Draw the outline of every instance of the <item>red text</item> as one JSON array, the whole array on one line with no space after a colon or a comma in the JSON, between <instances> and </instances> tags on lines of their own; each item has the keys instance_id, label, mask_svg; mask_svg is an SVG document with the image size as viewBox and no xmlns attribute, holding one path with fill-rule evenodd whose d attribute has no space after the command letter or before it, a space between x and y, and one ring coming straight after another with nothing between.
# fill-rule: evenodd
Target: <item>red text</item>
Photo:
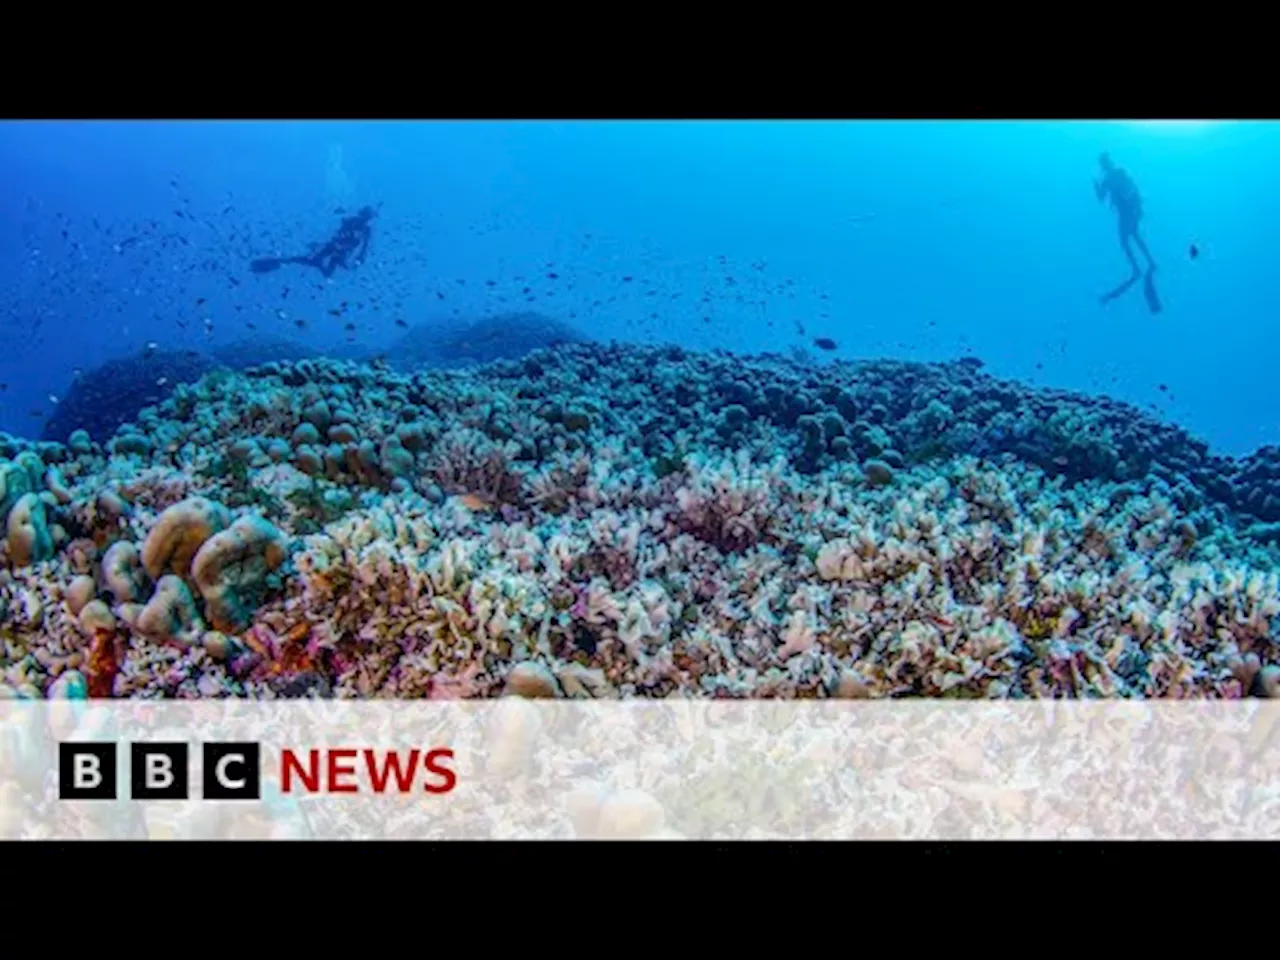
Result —
<instances>
[{"instance_id":1,"label":"red text","mask_svg":"<svg viewBox=\"0 0 1280 960\"><path fill-rule=\"evenodd\" d=\"M284 749L281 753L280 782L282 791L287 794L299 789L307 793L354 794L366 788L379 795L389 791L404 794L412 792L420 778L423 791L432 794L446 794L457 786L457 776L452 767L453 751L447 748L395 750L342 748L299 751Z\"/></svg>"}]
</instances>

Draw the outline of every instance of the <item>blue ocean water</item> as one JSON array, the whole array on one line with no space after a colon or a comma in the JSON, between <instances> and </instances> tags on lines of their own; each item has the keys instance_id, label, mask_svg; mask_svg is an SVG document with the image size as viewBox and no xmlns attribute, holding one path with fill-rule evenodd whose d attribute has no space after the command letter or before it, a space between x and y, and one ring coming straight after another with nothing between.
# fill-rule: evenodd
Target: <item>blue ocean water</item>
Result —
<instances>
[{"instance_id":1,"label":"blue ocean water","mask_svg":"<svg viewBox=\"0 0 1280 960\"><path fill-rule=\"evenodd\" d=\"M1238 455L1280 440L1270 378L1280 297L1270 283L1271 226L1280 216L1280 194L1273 173L1280 146L1280 125L1238 122L630 122L7 122L0 126L0 431L37 437L77 377L105 361L158 351L213 350L286 340L308 350L369 355L390 349L409 326L464 324L483 317L529 310L576 327L593 338L746 352L807 350L813 358L981 359L994 376L1118 398L1142 406L1204 438L1215 452ZM1144 200L1143 232L1157 261L1161 313L1149 312L1140 285L1104 308L1097 299L1128 274L1112 212L1094 196L1102 150L1132 175ZM366 262L330 277L297 265L255 275L253 258L303 253L364 204L380 204Z\"/></svg>"}]
</instances>

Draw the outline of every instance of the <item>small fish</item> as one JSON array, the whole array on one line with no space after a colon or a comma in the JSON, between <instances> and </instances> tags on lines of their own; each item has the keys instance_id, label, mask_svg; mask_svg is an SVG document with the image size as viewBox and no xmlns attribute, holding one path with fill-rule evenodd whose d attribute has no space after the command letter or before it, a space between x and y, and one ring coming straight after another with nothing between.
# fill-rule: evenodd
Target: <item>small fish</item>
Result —
<instances>
[{"instance_id":1,"label":"small fish","mask_svg":"<svg viewBox=\"0 0 1280 960\"><path fill-rule=\"evenodd\" d=\"M835 351L838 347L836 341L827 337L818 337L813 340L813 344L820 349L827 351Z\"/></svg>"},{"instance_id":2,"label":"small fish","mask_svg":"<svg viewBox=\"0 0 1280 960\"><path fill-rule=\"evenodd\" d=\"M59 403L59 399L54 393L48 394L48 399L52 404L56 405Z\"/></svg>"},{"instance_id":3,"label":"small fish","mask_svg":"<svg viewBox=\"0 0 1280 960\"><path fill-rule=\"evenodd\" d=\"M144 357L149 357L153 355L158 348L158 344L154 341L149 341L146 345L144 352Z\"/></svg>"},{"instance_id":4,"label":"small fish","mask_svg":"<svg viewBox=\"0 0 1280 960\"><path fill-rule=\"evenodd\" d=\"M1160 383L1157 387L1158 390L1162 392L1167 392L1168 388L1166 384Z\"/></svg>"},{"instance_id":5,"label":"small fish","mask_svg":"<svg viewBox=\"0 0 1280 960\"><path fill-rule=\"evenodd\" d=\"M399 327L406 328L408 327L408 323L402 319L395 319L395 325Z\"/></svg>"},{"instance_id":6,"label":"small fish","mask_svg":"<svg viewBox=\"0 0 1280 960\"><path fill-rule=\"evenodd\" d=\"M354 323L347 322L344 326L344 330L348 332L353 332L356 328Z\"/></svg>"},{"instance_id":7,"label":"small fish","mask_svg":"<svg viewBox=\"0 0 1280 960\"><path fill-rule=\"evenodd\" d=\"M162 376L155 381L157 386L161 387L165 386L168 382L167 378Z\"/></svg>"},{"instance_id":8,"label":"small fish","mask_svg":"<svg viewBox=\"0 0 1280 960\"><path fill-rule=\"evenodd\" d=\"M299 318L294 321L294 325L299 329L302 329L306 327L306 322L303 318Z\"/></svg>"},{"instance_id":9,"label":"small fish","mask_svg":"<svg viewBox=\"0 0 1280 960\"><path fill-rule=\"evenodd\" d=\"M1194 243L1192 243L1189 248L1189 255L1190 259L1197 259L1199 255L1199 251L1198 246Z\"/></svg>"},{"instance_id":10,"label":"small fish","mask_svg":"<svg viewBox=\"0 0 1280 960\"><path fill-rule=\"evenodd\" d=\"M485 512L493 509L492 503L486 498L474 493L467 493L456 496L456 499L459 503L471 511L480 512Z\"/></svg>"}]
</instances>

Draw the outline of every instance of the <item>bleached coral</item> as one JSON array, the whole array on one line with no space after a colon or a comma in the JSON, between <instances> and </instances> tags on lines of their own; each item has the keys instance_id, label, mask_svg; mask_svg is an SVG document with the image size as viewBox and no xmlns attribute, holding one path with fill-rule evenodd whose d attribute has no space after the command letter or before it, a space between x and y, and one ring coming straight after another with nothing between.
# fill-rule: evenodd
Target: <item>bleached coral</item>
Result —
<instances>
[{"instance_id":1,"label":"bleached coral","mask_svg":"<svg viewBox=\"0 0 1280 960\"><path fill-rule=\"evenodd\" d=\"M7 453L1 469L9 508L37 489L66 536L43 570L16 569L0 590L14 644L7 684L44 690L62 671L84 667L90 686L107 682L73 658L120 649L110 688L119 696L493 696L522 690L563 696L838 697L1225 697L1267 695L1280 663L1272 626L1280 612L1280 565L1259 538L1199 509L1182 484L1065 479L1041 465L946 454L909 462L890 444L960 427L962 399L913 404L904 429L859 420L859 408L889 403L871 388L858 395L793 370L757 392L747 376L715 387L729 403L714 406L706 382L690 382L682 356L618 353L618 366L540 359L540 374L399 374L321 360L205 379L147 415L116 457L84 442L61 454L57 476L36 456ZM703 376L742 373L734 360L700 358ZM867 484L865 466L876 459L892 469L891 484ZM1086 460L1109 441L1101 420L1090 443L1070 451Z\"/></svg>"}]
</instances>

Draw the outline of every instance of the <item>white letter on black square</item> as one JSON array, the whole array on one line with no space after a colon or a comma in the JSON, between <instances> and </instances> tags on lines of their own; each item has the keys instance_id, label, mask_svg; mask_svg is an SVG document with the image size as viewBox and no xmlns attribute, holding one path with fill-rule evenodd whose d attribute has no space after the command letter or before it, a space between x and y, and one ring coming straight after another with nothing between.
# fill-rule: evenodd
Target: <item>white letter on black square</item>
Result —
<instances>
[{"instance_id":1,"label":"white letter on black square","mask_svg":"<svg viewBox=\"0 0 1280 960\"><path fill-rule=\"evenodd\" d=\"M131 797L135 800L185 800L189 795L188 745L184 743L174 742L159 743L135 743L131 745Z\"/></svg>"},{"instance_id":2,"label":"white letter on black square","mask_svg":"<svg viewBox=\"0 0 1280 960\"><path fill-rule=\"evenodd\" d=\"M60 742L59 747L59 799L64 800L116 800L117 772L117 751L115 742L94 743L90 742Z\"/></svg>"},{"instance_id":3,"label":"white letter on black square","mask_svg":"<svg viewBox=\"0 0 1280 960\"><path fill-rule=\"evenodd\" d=\"M212 742L203 744L203 798L209 800L259 800L261 796L260 771L260 744L248 742Z\"/></svg>"}]
</instances>

